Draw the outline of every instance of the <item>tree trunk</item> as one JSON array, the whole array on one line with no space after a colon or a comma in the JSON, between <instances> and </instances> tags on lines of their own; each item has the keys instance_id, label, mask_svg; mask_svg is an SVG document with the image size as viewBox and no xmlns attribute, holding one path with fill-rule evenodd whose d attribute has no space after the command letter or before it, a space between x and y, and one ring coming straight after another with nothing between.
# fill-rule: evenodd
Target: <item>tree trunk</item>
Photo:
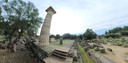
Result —
<instances>
[{"instance_id":1,"label":"tree trunk","mask_svg":"<svg viewBox=\"0 0 128 63\"><path fill-rule=\"evenodd\" d=\"M16 51L16 47L17 43L19 40L23 32L19 32L18 36L16 38L13 42L12 47L13 45L13 49L12 49L15 53Z\"/></svg>"},{"instance_id":2,"label":"tree trunk","mask_svg":"<svg viewBox=\"0 0 128 63\"><path fill-rule=\"evenodd\" d=\"M7 46L8 49L12 49L12 37L11 35L8 39L9 42Z\"/></svg>"},{"instance_id":3,"label":"tree trunk","mask_svg":"<svg viewBox=\"0 0 128 63\"><path fill-rule=\"evenodd\" d=\"M16 52L16 43L11 44L13 45L13 51Z\"/></svg>"}]
</instances>

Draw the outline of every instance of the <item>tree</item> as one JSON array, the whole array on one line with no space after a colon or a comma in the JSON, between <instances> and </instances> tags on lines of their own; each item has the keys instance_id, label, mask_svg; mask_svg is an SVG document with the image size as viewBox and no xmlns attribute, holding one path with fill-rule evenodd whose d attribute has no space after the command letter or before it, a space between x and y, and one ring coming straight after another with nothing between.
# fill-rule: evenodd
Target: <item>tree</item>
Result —
<instances>
[{"instance_id":1,"label":"tree","mask_svg":"<svg viewBox=\"0 0 128 63\"><path fill-rule=\"evenodd\" d=\"M94 39L92 38L96 38L97 34L91 29L87 29L85 33L83 35L84 39L89 40Z\"/></svg>"},{"instance_id":2,"label":"tree","mask_svg":"<svg viewBox=\"0 0 128 63\"><path fill-rule=\"evenodd\" d=\"M58 33L55 37L56 41L58 39L60 39L60 35Z\"/></svg>"},{"instance_id":3,"label":"tree","mask_svg":"<svg viewBox=\"0 0 128 63\"><path fill-rule=\"evenodd\" d=\"M127 31L125 30L128 30L128 26L124 26L123 29L123 30Z\"/></svg>"},{"instance_id":4,"label":"tree","mask_svg":"<svg viewBox=\"0 0 128 63\"><path fill-rule=\"evenodd\" d=\"M83 35L81 33L79 36L78 34L78 39L82 40L83 39Z\"/></svg>"},{"instance_id":5,"label":"tree","mask_svg":"<svg viewBox=\"0 0 128 63\"><path fill-rule=\"evenodd\" d=\"M50 35L50 38L55 38L55 35Z\"/></svg>"},{"instance_id":6,"label":"tree","mask_svg":"<svg viewBox=\"0 0 128 63\"><path fill-rule=\"evenodd\" d=\"M71 38L71 34L70 33L66 33L64 34L63 35L63 39L70 39Z\"/></svg>"},{"instance_id":7,"label":"tree","mask_svg":"<svg viewBox=\"0 0 128 63\"><path fill-rule=\"evenodd\" d=\"M114 38L119 38L121 35L118 33L113 33L109 34L106 34L105 37L106 38L108 39L109 37Z\"/></svg>"},{"instance_id":8,"label":"tree","mask_svg":"<svg viewBox=\"0 0 128 63\"><path fill-rule=\"evenodd\" d=\"M121 31L123 29L121 27L117 27L115 28L114 28L108 31L109 35L111 33L117 33Z\"/></svg>"},{"instance_id":9,"label":"tree","mask_svg":"<svg viewBox=\"0 0 128 63\"><path fill-rule=\"evenodd\" d=\"M108 34L107 30L106 32L105 30L105 34Z\"/></svg>"},{"instance_id":10,"label":"tree","mask_svg":"<svg viewBox=\"0 0 128 63\"><path fill-rule=\"evenodd\" d=\"M0 5L1 11L0 20L1 18L0 25L1 25L0 28L1 29L4 31L4 36L5 34L8 38L9 42L13 45L13 50L14 48L14 47L19 40L20 38L23 34L23 33L27 33L27 36L28 34L30 38L30 35L38 33L37 32L37 30L39 26L42 21L42 18L40 17L39 16L38 10L34 5L32 2L27 2L27 3L21 0L13 0L9 1L5 0L6 1L8 2L0 1L4 4ZM12 41L13 36L15 39Z\"/></svg>"}]
</instances>

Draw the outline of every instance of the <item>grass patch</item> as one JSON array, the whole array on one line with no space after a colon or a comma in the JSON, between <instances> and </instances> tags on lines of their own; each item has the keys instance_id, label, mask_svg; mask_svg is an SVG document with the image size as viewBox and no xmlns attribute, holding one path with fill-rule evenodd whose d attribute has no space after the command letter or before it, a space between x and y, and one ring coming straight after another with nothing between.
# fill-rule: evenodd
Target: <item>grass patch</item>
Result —
<instances>
[{"instance_id":1,"label":"grass patch","mask_svg":"<svg viewBox=\"0 0 128 63\"><path fill-rule=\"evenodd\" d=\"M59 46L63 46L59 44L61 43L60 42L53 42L55 43L51 43L51 45Z\"/></svg>"},{"instance_id":2,"label":"grass patch","mask_svg":"<svg viewBox=\"0 0 128 63\"><path fill-rule=\"evenodd\" d=\"M69 43L69 42L73 42L73 40L63 40L63 45L60 45L60 42L55 42L51 43L51 45L60 46L62 46Z\"/></svg>"},{"instance_id":3,"label":"grass patch","mask_svg":"<svg viewBox=\"0 0 128 63\"><path fill-rule=\"evenodd\" d=\"M82 59L83 63L94 63L94 62L90 56L89 56L87 52L85 52L83 47L78 44L77 45L77 46L79 50L82 57Z\"/></svg>"}]
</instances>

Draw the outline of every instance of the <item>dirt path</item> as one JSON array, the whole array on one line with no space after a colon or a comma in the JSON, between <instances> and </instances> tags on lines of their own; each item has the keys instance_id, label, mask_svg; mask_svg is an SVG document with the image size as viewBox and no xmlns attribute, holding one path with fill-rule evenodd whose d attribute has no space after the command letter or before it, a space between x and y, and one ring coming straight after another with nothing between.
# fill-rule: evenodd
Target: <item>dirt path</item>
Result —
<instances>
[{"instance_id":1,"label":"dirt path","mask_svg":"<svg viewBox=\"0 0 128 63\"><path fill-rule=\"evenodd\" d=\"M125 60L124 62L126 55L127 57L126 52L128 53L128 48L124 48L119 46L109 45L103 45L106 49L107 54L105 54L103 55L109 58L117 63L128 63L128 62L125 62ZM114 51L112 52L107 51L107 48L110 48Z\"/></svg>"}]
</instances>

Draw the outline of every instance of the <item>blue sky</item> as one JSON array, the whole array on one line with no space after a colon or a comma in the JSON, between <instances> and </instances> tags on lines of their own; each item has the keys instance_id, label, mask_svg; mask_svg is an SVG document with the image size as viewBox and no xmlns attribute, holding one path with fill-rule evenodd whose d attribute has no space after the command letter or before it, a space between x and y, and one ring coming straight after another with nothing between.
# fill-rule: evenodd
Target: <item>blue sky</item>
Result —
<instances>
[{"instance_id":1,"label":"blue sky","mask_svg":"<svg viewBox=\"0 0 128 63\"><path fill-rule=\"evenodd\" d=\"M40 16L44 19L46 15L45 9L46 9L50 6L51 6L55 9L57 13L54 15L53 16L52 20L50 33L53 34L59 34L61 35L65 33L78 34L84 33L88 27L89 28L93 29L97 34L102 34L107 30L112 29L112 28L121 26L128 25L128 0L23 0L26 1L30 1L34 3L35 5L39 10ZM38 35L40 33L40 29L39 31Z\"/></svg>"}]
</instances>

